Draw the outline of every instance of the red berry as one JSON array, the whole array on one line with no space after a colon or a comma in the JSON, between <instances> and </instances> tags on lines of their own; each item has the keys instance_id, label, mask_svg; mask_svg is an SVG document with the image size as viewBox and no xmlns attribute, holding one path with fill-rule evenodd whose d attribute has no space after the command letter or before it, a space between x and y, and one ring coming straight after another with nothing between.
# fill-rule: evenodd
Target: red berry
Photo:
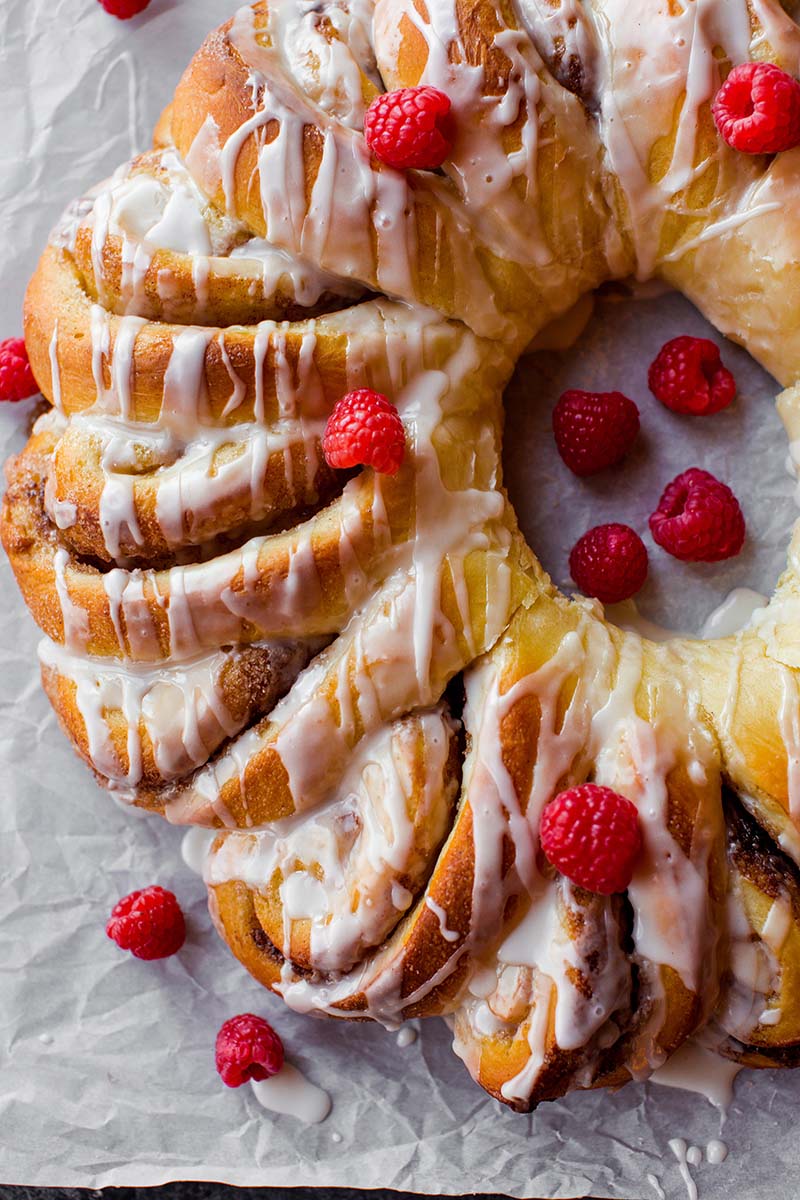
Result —
<instances>
[{"instance_id":1,"label":"red berry","mask_svg":"<svg viewBox=\"0 0 800 1200\"><path fill-rule=\"evenodd\" d=\"M427 85L400 89L377 96L370 104L365 115L364 130L367 145L374 155L389 166L401 169L434 169L439 167L450 153L453 144L448 116L452 105L449 96L437 89Z\"/></svg>"},{"instance_id":2,"label":"red berry","mask_svg":"<svg viewBox=\"0 0 800 1200\"><path fill-rule=\"evenodd\" d=\"M323 451L330 467L346 469L359 465L371 466L379 473L394 475L402 463L405 451L405 431L396 407L383 395L368 389L358 389L347 394L337 402L327 422L323 437Z\"/></svg>"},{"instance_id":3,"label":"red berry","mask_svg":"<svg viewBox=\"0 0 800 1200\"><path fill-rule=\"evenodd\" d=\"M185 923L182 911L174 894L159 886L151 886L142 890L135 891L117 903L106 926L106 933L121 949L128 950L137 958L151 960L171 956L181 948L185 939Z\"/></svg>"},{"instance_id":4,"label":"red berry","mask_svg":"<svg viewBox=\"0 0 800 1200\"><path fill-rule=\"evenodd\" d=\"M648 381L651 390L658 400L674 412L697 415L711 415L727 407L736 396L736 385L732 373L722 365L719 348L711 340L681 335L664 345L649 369Z\"/></svg>"},{"instance_id":5,"label":"red berry","mask_svg":"<svg viewBox=\"0 0 800 1200\"><path fill-rule=\"evenodd\" d=\"M564 392L554 408L552 420L557 448L564 462L578 476L588 476L620 462L629 451L639 431L639 413L635 404L620 392L596 393L578 390L569 390Z\"/></svg>"},{"instance_id":6,"label":"red berry","mask_svg":"<svg viewBox=\"0 0 800 1200\"><path fill-rule=\"evenodd\" d=\"M10 401L15 402L30 397L39 391L31 369L23 338L10 338L0 342L0 401Z\"/></svg>"},{"instance_id":7,"label":"red berry","mask_svg":"<svg viewBox=\"0 0 800 1200\"><path fill-rule=\"evenodd\" d=\"M648 556L646 548L638 534L626 525L613 523L594 527L579 539L571 551L569 562L571 576L582 592L605 603L616 603L632 597L644 585L648 571Z\"/></svg>"},{"instance_id":8,"label":"red berry","mask_svg":"<svg viewBox=\"0 0 800 1200\"><path fill-rule=\"evenodd\" d=\"M237 1087L250 1080L264 1080L278 1073L284 1065L284 1049L280 1037L264 1019L248 1012L231 1018L222 1025L217 1035L215 1053L217 1070L227 1087Z\"/></svg>"},{"instance_id":9,"label":"red berry","mask_svg":"<svg viewBox=\"0 0 800 1200\"><path fill-rule=\"evenodd\" d=\"M677 559L690 562L717 562L737 555L742 548L746 531L745 522L739 503L729 487L704 470L691 468L675 478L664 490L656 510L649 519L650 528L655 541Z\"/></svg>"},{"instance_id":10,"label":"red berry","mask_svg":"<svg viewBox=\"0 0 800 1200\"><path fill-rule=\"evenodd\" d=\"M149 4L151 0L99 0L99 2L105 10L111 15L123 20L129 19L143 11Z\"/></svg>"},{"instance_id":11,"label":"red berry","mask_svg":"<svg viewBox=\"0 0 800 1200\"><path fill-rule=\"evenodd\" d=\"M592 892L608 895L624 891L630 884L637 859L641 851L642 841L637 809L631 801L609 788L591 782L562 791L544 808L540 826L540 841L545 856L554 867L578 886Z\"/></svg>"},{"instance_id":12,"label":"red berry","mask_svg":"<svg viewBox=\"0 0 800 1200\"><path fill-rule=\"evenodd\" d=\"M751 154L773 154L788 150L800 144L800 83L785 71L773 64L748 62L733 68L714 99L712 111L720 135L735 150Z\"/></svg>"}]
</instances>

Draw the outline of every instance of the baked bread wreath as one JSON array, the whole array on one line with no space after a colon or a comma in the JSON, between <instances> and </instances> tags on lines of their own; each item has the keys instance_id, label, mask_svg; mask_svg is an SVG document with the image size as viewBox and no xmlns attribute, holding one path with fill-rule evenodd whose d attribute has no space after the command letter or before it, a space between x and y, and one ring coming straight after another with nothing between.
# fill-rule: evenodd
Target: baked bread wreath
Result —
<instances>
[{"instance_id":1,"label":"baked bread wreath","mask_svg":"<svg viewBox=\"0 0 800 1200\"><path fill-rule=\"evenodd\" d=\"M205 868L211 911L223 938L252 974L298 1010L386 1022L449 1013L457 1052L483 1088L520 1111L570 1090L643 1079L698 1030L723 1053L751 1065L794 1065L800 1046L800 541L768 607L735 638L652 643L607 623L599 603L559 595L522 539L501 478L502 392L518 358L537 333L600 283L633 275L666 279L787 387L778 404L791 439L800 437L800 248L789 216L800 186L800 150L745 156L719 138L710 104L733 65L763 60L800 75L800 31L776 0L633 4L627 0L375 0L261 0L210 35L187 69L157 130L156 144L71 208L46 248L26 296L25 336L35 376L50 405L9 470L1 534L25 600L45 635L40 651L44 685L66 732L99 779L129 803L218 831ZM540 819L553 796L590 781L635 804L642 845L624 892L590 893L554 870L540 850ZM366 147L364 111L383 90L431 86L450 98L449 151L440 171L387 166ZM340 397L362 387L388 396L402 421L406 449L397 473L331 467L321 445L326 422Z\"/></svg>"}]
</instances>

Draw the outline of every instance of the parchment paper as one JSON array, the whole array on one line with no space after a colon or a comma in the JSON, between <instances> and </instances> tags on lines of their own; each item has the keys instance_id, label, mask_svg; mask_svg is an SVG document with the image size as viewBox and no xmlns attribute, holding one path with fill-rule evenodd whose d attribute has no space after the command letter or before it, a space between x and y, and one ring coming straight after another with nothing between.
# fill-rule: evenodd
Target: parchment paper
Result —
<instances>
[{"instance_id":1,"label":"parchment paper","mask_svg":"<svg viewBox=\"0 0 800 1200\"><path fill-rule=\"evenodd\" d=\"M179 831L116 809L72 754L39 688L35 649L38 637L4 560L0 564L0 1181L27 1185L153 1185L173 1179L214 1179L242 1185L352 1185L450 1193L494 1191L537 1197L657 1197L650 1173L670 1200L687 1194L667 1141L677 1136L702 1146L721 1129L718 1113L702 1098L649 1085L547 1105L528 1119L508 1112L479 1092L451 1052L443 1023L424 1022L418 1042L403 1050L382 1028L317 1022L295 1016L253 983L210 929L202 883L179 862ZM664 482L689 465L707 465L732 484L743 502L751 532L748 551L731 566L686 569L657 552L643 604L647 616L689 630L737 583L765 590L777 578L794 509L783 437L771 404L775 386L733 346L724 350L742 392L733 410L706 423L670 416L647 397L645 366L665 338L705 327L676 296L622 303L607 300L574 353L527 360L509 392L507 466L525 528L558 581L566 584L566 552L576 537L597 520L622 519L643 528ZM145 16L124 24L107 17L94 0L0 0L0 337L19 333L22 289L48 232L64 203L147 142L148 132L186 62L209 28L228 17L235 0L154 0ZM703 1198L781 1199L798 1194L800 1156L794 1131L800 1074L742 1074L723 1135L732 1152L726 1164L694 1171ZM213 1066L213 1038L222 1019L248 1008L268 1015L280 1030L292 1060L334 1097L332 1115L315 1128L265 1113L247 1087L231 1092L220 1085ZM563 386L620 387L640 403L646 436L625 474L577 484L553 453L548 411ZM189 915L189 938L181 954L165 962L147 965L120 953L103 935L104 920L119 895L156 880L176 890ZM22 446L29 404L0 411L0 455Z\"/></svg>"}]
</instances>

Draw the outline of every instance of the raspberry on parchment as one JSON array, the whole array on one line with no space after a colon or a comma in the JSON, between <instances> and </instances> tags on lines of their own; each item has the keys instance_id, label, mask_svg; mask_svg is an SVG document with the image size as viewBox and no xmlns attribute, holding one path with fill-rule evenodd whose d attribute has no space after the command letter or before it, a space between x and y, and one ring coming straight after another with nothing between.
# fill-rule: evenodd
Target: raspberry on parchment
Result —
<instances>
[{"instance_id":1,"label":"raspberry on parchment","mask_svg":"<svg viewBox=\"0 0 800 1200\"><path fill-rule=\"evenodd\" d=\"M156 885L134 892L120 900L115 906L106 927L106 933L121 949L128 950L136 957L145 960L151 960L168 957L176 953L184 943L186 930L183 913L173 892Z\"/></svg>"},{"instance_id":2,"label":"raspberry on parchment","mask_svg":"<svg viewBox=\"0 0 800 1200\"><path fill-rule=\"evenodd\" d=\"M571 577L585 595L598 599L603 603L617 603L630 598L640 590L646 581L648 570L648 555L646 547L637 533L627 525L612 523L594 527L579 539L571 551L569 562Z\"/></svg>"},{"instance_id":3,"label":"raspberry on parchment","mask_svg":"<svg viewBox=\"0 0 800 1200\"><path fill-rule=\"evenodd\" d=\"M621 392L598 393L572 389L564 392L554 408L552 422L555 439L560 456L572 472L579 476L589 476L619 463L629 452L639 432L640 424L638 407Z\"/></svg>"},{"instance_id":4,"label":"raspberry on parchment","mask_svg":"<svg viewBox=\"0 0 800 1200\"><path fill-rule=\"evenodd\" d=\"M262 1018L250 1013L243 1013L229 1019L221 1027L216 1037L215 1056L217 1070L226 1086L233 1088L252 1080L264 1080L278 1073L284 1065L284 1048L281 1039L271 1026Z\"/></svg>"},{"instance_id":5,"label":"raspberry on parchment","mask_svg":"<svg viewBox=\"0 0 800 1200\"><path fill-rule=\"evenodd\" d=\"M736 395L736 385L733 375L722 363L719 349L714 342L708 339L686 336L680 336L666 343L649 368L648 383L653 395L668 408L677 413L692 415L713 415L730 405Z\"/></svg>"},{"instance_id":6,"label":"raspberry on parchment","mask_svg":"<svg viewBox=\"0 0 800 1200\"><path fill-rule=\"evenodd\" d=\"M31 369L24 340L20 338L8 338L0 342L0 401L16 402L34 395L39 391Z\"/></svg>"},{"instance_id":7,"label":"raspberry on parchment","mask_svg":"<svg viewBox=\"0 0 800 1200\"><path fill-rule=\"evenodd\" d=\"M137 15L143 11L148 7L150 0L99 0L99 2L106 12L122 20L127 20Z\"/></svg>"},{"instance_id":8,"label":"raspberry on parchment","mask_svg":"<svg viewBox=\"0 0 800 1200\"><path fill-rule=\"evenodd\" d=\"M649 519L652 536L661 547L678 559L689 562L718 562L739 554L745 539L746 525L739 503L730 488L708 472L697 468L692 468L677 476L664 490L656 510Z\"/></svg>"}]
</instances>

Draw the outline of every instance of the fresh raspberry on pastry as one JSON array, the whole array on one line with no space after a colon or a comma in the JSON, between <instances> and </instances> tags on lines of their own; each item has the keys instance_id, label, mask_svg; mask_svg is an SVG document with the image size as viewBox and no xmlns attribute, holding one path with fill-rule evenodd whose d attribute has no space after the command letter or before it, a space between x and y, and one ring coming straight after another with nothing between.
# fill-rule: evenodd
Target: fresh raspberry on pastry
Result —
<instances>
[{"instance_id":1,"label":"fresh raspberry on pastry","mask_svg":"<svg viewBox=\"0 0 800 1200\"><path fill-rule=\"evenodd\" d=\"M573 580L585 595L598 599L603 603L617 603L630 598L638 592L645 583L648 570L648 554L643 542L634 530L623 524L612 523L594 527L581 537L572 549L569 560L570 572Z\"/></svg>"},{"instance_id":2,"label":"fresh raspberry on pastry","mask_svg":"<svg viewBox=\"0 0 800 1200\"><path fill-rule=\"evenodd\" d=\"M347 394L337 402L327 422L323 438L323 448L326 460L332 468L346 469L361 465L370 466L380 473L392 475L397 472L403 460L405 448L405 432L396 407L383 395L369 389L358 389Z\"/></svg>"},{"instance_id":3,"label":"fresh raspberry on pastry","mask_svg":"<svg viewBox=\"0 0 800 1200\"><path fill-rule=\"evenodd\" d=\"M655 541L670 554L683 561L713 563L736 556L741 550L746 534L746 525L739 503L730 488L708 472L692 467L675 478L664 490L656 510L649 519L650 529Z\"/></svg>"},{"instance_id":4,"label":"fresh raspberry on pastry","mask_svg":"<svg viewBox=\"0 0 800 1200\"><path fill-rule=\"evenodd\" d=\"M404 88L377 96L370 105L365 115L364 131L368 147L377 158L388 165L400 169L437 169L451 152L452 141L448 118L452 106L449 97L438 89L426 86Z\"/></svg>"},{"instance_id":5,"label":"fresh raspberry on pastry","mask_svg":"<svg viewBox=\"0 0 800 1200\"><path fill-rule=\"evenodd\" d=\"M631 801L608 787L587 783L561 792L543 810L540 828L540 839L543 852L551 865L577 885L591 892L608 895L624 891L630 884L642 844L637 808Z\"/></svg>"},{"instance_id":6,"label":"fresh raspberry on pastry","mask_svg":"<svg viewBox=\"0 0 800 1200\"><path fill-rule=\"evenodd\" d=\"M10 338L0 342L0 401L8 401L15 402L29 397L37 393L38 388L30 366L24 340L20 338Z\"/></svg>"},{"instance_id":7,"label":"fresh raspberry on pastry","mask_svg":"<svg viewBox=\"0 0 800 1200\"><path fill-rule=\"evenodd\" d=\"M722 138L734 149L747 154L773 154L786 151L800 144L800 82L773 63L749 62L734 67L715 97L712 109L715 122Z\"/></svg>"},{"instance_id":8,"label":"fresh raspberry on pastry","mask_svg":"<svg viewBox=\"0 0 800 1200\"><path fill-rule=\"evenodd\" d=\"M648 380L651 391L659 401L674 412L695 415L712 415L727 407L735 399L736 387L733 375L722 363L719 348L709 339L687 336L680 336L666 343L649 368Z\"/></svg>"},{"instance_id":9,"label":"fresh raspberry on pastry","mask_svg":"<svg viewBox=\"0 0 800 1200\"><path fill-rule=\"evenodd\" d=\"M572 472L579 476L589 476L617 464L627 455L636 439L640 426L638 407L621 392L597 393L573 389L564 392L554 408L552 420L556 443L560 456Z\"/></svg>"},{"instance_id":10,"label":"fresh raspberry on pastry","mask_svg":"<svg viewBox=\"0 0 800 1200\"><path fill-rule=\"evenodd\" d=\"M155 885L144 889L135 891L122 899L115 905L106 927L106 933L122 949L130 951L135 957L145 960L150 960L168 957L176 953L184 943L186 930L183 913L173 892Z\"/></svg>"},{"instance_id":11,"label":"fresh raspberry on pastry","mask_svg":"<svg viewBox=\"0 0 800 1200\"><path fill-rule=\"evenodd\" d=\"M252 1080L257 1081L264 1080L278 1073L284 1065L284 1049L281 1039L271 1026L262 1018L250 1013L243 1013L229 1019L221 1027L217 1035L215 1051L216 1068L226 1086L234 1088Z\"/></svg>"}]
</instances>

